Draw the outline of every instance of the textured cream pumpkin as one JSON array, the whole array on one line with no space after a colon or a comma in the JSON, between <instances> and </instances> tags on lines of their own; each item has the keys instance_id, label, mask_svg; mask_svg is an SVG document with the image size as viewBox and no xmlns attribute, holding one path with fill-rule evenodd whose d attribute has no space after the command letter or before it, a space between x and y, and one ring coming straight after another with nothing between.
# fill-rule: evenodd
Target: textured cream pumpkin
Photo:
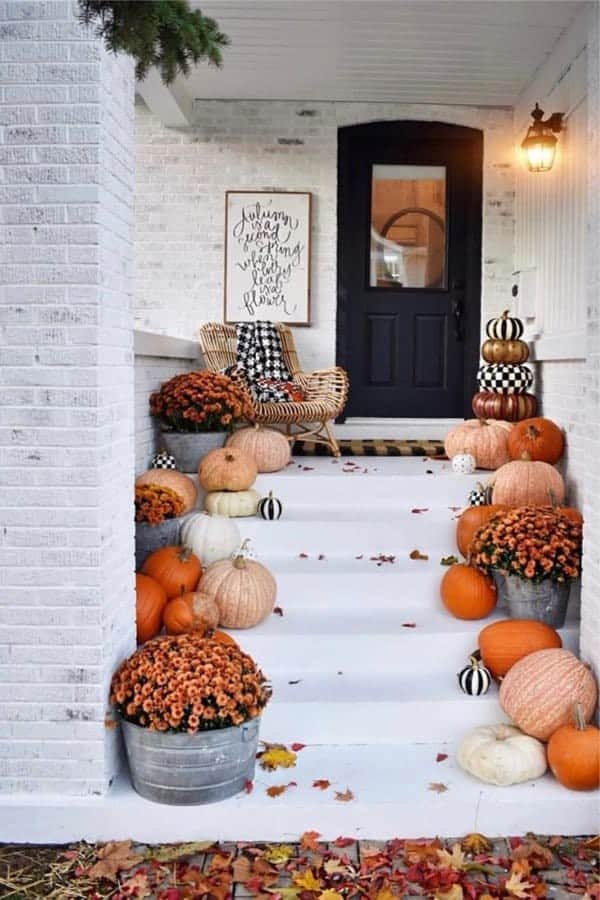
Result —
<instances>
[{"instance_id":1,"label":"textured cream pumpkin","mask_svg":"<svg viewBox=\"0 0 600 900\"><path fill-rule=\"evenodd\" d=\"M239 448L254 458L259 472L263 473L278 471L286 467L291 457L290 444L282 432L275 429L265 428L256 425L235 431L227 440L226 446Z\"/></svg>"},{"instance_id":2,"label":"textured cream pumpkin","mask_svg":"<svg viewBox=\"0 0 600 900\"><path fill-rule=\"evenodd\" d=\"M222 560L209 566L201 579L199 590L213 598L219 608L219 624L224 627L233 628L249 628L259 623L272 612L276 594L276 582L270 572L260 563L247 559L239 553L234 559Z\"/></svg>"},{"instance_id":3,"label":"textured cream pumpkin","mask_svg":"<svg viewBox=\"0 0 600 900\"><path fill-rule=\"evenodd\" d=\"M508 725L501 724L477 727L467 734L460 743L457 753L457 761L462 769L480 780L491 784L503 786L524 782L540 777L545 773L547 766L545 747L541 742L524 734L518 728Z\"/></svg>"},{"instance_id":4,"label":"textured cream pumpkin","mask_svg":"<svg viewBox=\"0 0 600 900\"><path fill-rule=\"evenodd\" d=\"M593 673L574 654L563 648L535 651L514 664L509 670L501 684L499 696L501 707L516 725L527 734L545 741L561 726L570 722L573 706L579 702L585 722L589 722L593 715L597 700L597 687Z\"/></svg>"},{"instance_id":5,"label":"textured cream pumpkin","mask_svg":"<svg viewBox=\"0 0 600 900\"><path fill-rule=\"evenodd\" d=\"M252 488L246 491L233 492L229 491L211 492L206 495L204 501L205 510L212 515L220 515L228 517L241 517L252 516L256 514L260 498L260 494Z\"/></svg>"},{"instance_id":6,"label":"textured cream pumpkin","mask_svg":"<svg viewBox=\"0 0 600 900\"><path fill-rule=\"evenodd\" d=\"M475 457L477 467L483 469L496 469L508 462L510 458L507 447L507 438L513 426L510 422L492 420L474 419L462 423L451 430L446 437L444 443L446 454L451 459L458 454L467 453Z\"/></svg>"},{"instance_id":7,"label":"textured cream pumpkin","mask_svg":"<svg viewBox=\"0 0 600 900\"><path fill-rule=\"evenodd\" d=\"M136 486L141 486L153 484L163 487L169 488L177 493L184 502L183 515L193 509L196 504L197 496L197 491L194 482L186 475L176 471L160 469L150 469L136 478L135 482Z\"/></svg>"},{"instance_id":8,"label":"textured cream pumpkin","mask_svg":"<svg viewBox=\"0 0 600 900\"><path fill-rule=\"evenodd\" d=\"M198 513L189 517L184 523L181 533L181 540L184 545L190 548L205 566L230 556L236 550L240 543L240 534L237 524L227 517L202 513Z\"/></svg>"},{"instance_id":9,"label":"textured cream pumpkin","mask_svg":"<svg viewBox=\"0 0 600 900\"><path fill-rule=\"evenodd\" d=\"M565 487L563 479L559 472L550 464L540 461L533 461L527 458L516 461L512 461L505 464L496 472L492 496L492 503L513 506L530 506L548 505L552 502L556 505L560 505L564 502L565 494Z\"/></svg>"},{"instance_id":10,"label":"textured cream pumpkin","mask_svg":"<svg viewBox=\"0 0 600 900\"><path fill-rule=\"evenodd\" d=\"M213 450L206 454L200 462L198 469L199 482L205 491L243 491L249 489L257 478L257 466L252 456L236 447L225 447Z\"/></svg>"}]
</instances>

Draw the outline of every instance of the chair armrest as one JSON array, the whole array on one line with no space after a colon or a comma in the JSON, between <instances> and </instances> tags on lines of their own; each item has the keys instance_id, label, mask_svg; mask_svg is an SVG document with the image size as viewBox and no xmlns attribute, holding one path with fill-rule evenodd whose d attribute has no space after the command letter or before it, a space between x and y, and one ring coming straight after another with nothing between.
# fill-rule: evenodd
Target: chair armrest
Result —
<instances>
[{"instance_id":1,"label":"chair armrest","mask_svg":"<svg viewBox=\"0 0 600 900\"><path fill-rule=\"evenodd\" d=\"M302 388L306 395L306 399L310 401L322 401L336 404L338 411L342 410L347 398L348 390L348 379L346 371L340 367L332 367L332 368L319 370L309 373L299 372L293 378Z\"/></svg>"}]
</instances>

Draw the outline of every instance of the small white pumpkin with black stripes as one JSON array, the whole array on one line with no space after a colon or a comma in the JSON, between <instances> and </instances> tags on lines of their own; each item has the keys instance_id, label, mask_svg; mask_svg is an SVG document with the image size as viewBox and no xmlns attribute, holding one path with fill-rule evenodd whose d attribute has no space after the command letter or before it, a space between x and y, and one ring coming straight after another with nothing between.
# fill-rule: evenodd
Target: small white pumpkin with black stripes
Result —
<instances>
[{"instance_id":1,"label":"small white pumpkin with black stripes","mask_svg":"<svg viewBox=\"0 0 600 900\"><path fill-rule=\"evenodd\" d=\"M470 696L479 696L488 692L492 679L491 673L475 655L469 656L469 664L459 672L457 676L460 688L466 694Z\"/></svg>"},{"instance_id":2,"label":"small white pumpkin with black stripes","mask_svg":"<svg viewBox=\"0 0 600 900\"><path fill-rule=\"evenodd\" d=\"M491 340L515 341L520 339L523 335L524 329L523 322L518 318L509 316L509 310L505 310L500 317L490 319L486 325L486 335Z\"/></svg>"},{"instance_id":3,"label":"small white pumpkin with black stripes","mask_svg":"<svg viewBox=\"0 0 600 900\"><path fill-rule=\"evenodd\" d=\"M279 519L282 515L283 509L281 501L273 496L272 492L269 492L268 496L263 498L259 501L257 511L259 516L263 519L269 521L274 521Z\"/></svg>"}]
</instances>

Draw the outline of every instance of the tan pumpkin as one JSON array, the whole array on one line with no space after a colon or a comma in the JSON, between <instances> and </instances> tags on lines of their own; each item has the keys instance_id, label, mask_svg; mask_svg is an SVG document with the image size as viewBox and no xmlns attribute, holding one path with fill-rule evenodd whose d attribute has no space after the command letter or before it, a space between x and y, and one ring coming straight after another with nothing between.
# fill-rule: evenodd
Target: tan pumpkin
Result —
<instances>
[{"instance_id":1,"label":"tan pumpkin","mask_svg":"<svg viewBox=\"0 0 600 900\"><path fill-rule=\"evenodd\" d=\"M253 457L246 452L234 447L225 447L213 450L206 454L200 462L198 470L199 481L204 490L211 492L216 491L247 491L257 478L257 467Z\"/></svg>"},{"instance_id":2,"label":"tan pumpkin","mask_svg":"<svg viewBox=\"0 0 600 900\"><path fill-rule=\"evenodd\" d=\"M207 493L204 500L205 510L212 515L219 515L227 517L244 517L256 515L258 504L261 498L259 493L253 489L245 491L217 491Z\"/></svg>"},{"instance_id":3,"label":"tan pumpkin","mask_svg":"<svg viewBox=\"0 0 600 900\"><path fill-rule=\"evenodd\" d=\"M506 340L488 339L483 344L481 350L482 359L489 363L497 363L520 364L526 362L529 357L529 349L528 344L520 340Z\"/></svg>"},{"instance_id":4,"label":"tan pumpkin","mask_svg":"<svg viewBox=\"0 0 600 900\"><path fill-rule=\"evenodd\" d=\"M467 453L474 456L478 468L485 469L496 469L508 462L510 458L507 447L508 436L513 426L510 422L482 419L472 419L460 424L451 430L447 435L444 442L446 455L451 459L458 454Z\"/></svg>"},{"instance_id":5,"label":"tan pumpkin","mask_svg":"<svg viewBox=\"0 0 600 900\"><path fill-rule=\"evenodd\" d=\"M497 504L488 504L490 505L468 507L461 515L457 522L456 539L458 548L461 554L466 558L469 556L469 548L474 536L478 530L486 524L491 517L497 513L507 510L508 506Z\"/></svg>"},{"instance_id":6,"label":"tan pumpkin","mask_svg":"<svg viewBox=\"0 0 600 900\"><path fill-rule=\"evenodd\" d=\"M503 466L496 472L492 496L493 503L505 504L512 507L521 506L539 506L547 505L550 497L555 498L555 502L560 505L564 502L565 494L565 487L563 479L559 472L550 464L540 461L532 461L525 452L521 459L509 462Z\"/></svg>"},{"instance_id":7,"label":"tan pumpkin","mask_svg":"<svg viewBox=\"0 0 600 900\"><path fill-rule=\"evenodd\" d=\"M199 589L215 601L219 609L219 623L222 627L233 628L249 628L259 623L272 612L276 595L276 582L267 568L255 561L244 558L243 549L232 559L217 561L207 568L200 582Z\"/></svg>"},{"instance_id":8,"label":"tan pumpkin","mask_svg":"<svg viewBox=\"0 0 600 900\"><path fill-rule=\"evenodd\" d=\"M584 721L589 723L595 710L598 695L596 682L591 670L567 649L542 649L526 656L514 664L509 670L501 684L499 698L502 709L522 731L545 742L561 726L569 723L574 704L580 704Z\"/></svg>"},{"instance_id":9,"label":"tan pumpkin","mask_svg":"<svg viewBox=\"0 0 600 900\"><path fill-rule=\"evenodd\" d=\"M264 428L256 424L255 426L243 428L236 431L227 439L226 446L239 448L254 458L259 473L265 473L278 471L286 467L291 457L290 443L282 432L271 428Z\"/></svg>"},{"instance_id":10,"label":"tan pumpkin","mask_svg":"<svg viewBox=\"0 0 600 900\"><path fill-rule=\"evenodd\" d=\"M196 506L197 496L197 491L194 482L186 475L177 471L161 469L150 469L137 477L135 482L136 486L141 486L153 484L169 488L174 491L181 497L184 502L184 509L182 515L188 512Z\"/></svg>"},{"instance_id":11,"label":"tan pumpkin","mask_svg":"<svg viewBox=\"0 0 600 900\"><path fill-rule=\"evenodd\" d=\"M198 631L204 633L207 629L217 627L219 618L219 609L212 598L201 592L191 592L175 598L166 605L163 611L163 623L168 634L173 635Z\"/></svg>"},{"instance_id":12,"label":"tan pumpkin","mask_svg":"<svg viewBox=\"0 0 600 900\"><path fill-rule=\"evenodd\" d=\"M483 628L479 635L478 644L483 662L495 678L503 678L515 663L529 654L543 649L562 648L561 636L551 627L537 620L519 619L508 619L493 623Z\"/></svg>"},{"instance_id":13,"label":"tan pumpkin","mask_svg":"<svg viewBox=\"0 0 600 900\"><path fill-rule=\"evenodd\" d=\"M511 459L516 460L521 459L524 452L533 460L554 464L560 460L564 451L564 437L561 428L549 419L538 417L523 420L515 425L508 439L508 449Z\"/></svg>"}]
</instances>

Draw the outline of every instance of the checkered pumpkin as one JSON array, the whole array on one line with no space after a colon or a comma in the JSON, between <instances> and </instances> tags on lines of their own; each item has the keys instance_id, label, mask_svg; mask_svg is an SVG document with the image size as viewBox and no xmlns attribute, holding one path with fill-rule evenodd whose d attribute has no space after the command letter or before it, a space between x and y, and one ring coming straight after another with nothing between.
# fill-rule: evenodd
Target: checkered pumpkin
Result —
<instances>
[{"instance_id":1,"label":"checkered pumpkin","mask_svg":"<svg viewBox=\"0 0 600 900\"><path fill-rule=\"evenodd\" d=\"M469 506L483 506L491 504L491 497L492 489L491 485L484 486L482 483L478 482L475 488L469 493L468 498Z\"/></svg>"},{"instance_id":2,"label":"checkered pumpkin","mask_svg":"<svg viewBox=\"0 0 600 900\"><path fill-rule=\"evenodd\" d=\"M477 378L481 391L486 391L498 394L518 394L526 392L531 386L533 381L533 374L527 365L497 364L482 365L479 369Z\"/></svg>"},{"instance_id":3,"label":"checkered pumpkin","mask_svg":"<svg viewBox=\"0 0 600 900\"><path fill-rule=\"evenodd\" d=\"M163 449L156 453L155 453L151 460L149 469L150 468L172 470L177 470L177 465L174 455L169 454L167 450Z\"/></svg>"}]
</instances>

